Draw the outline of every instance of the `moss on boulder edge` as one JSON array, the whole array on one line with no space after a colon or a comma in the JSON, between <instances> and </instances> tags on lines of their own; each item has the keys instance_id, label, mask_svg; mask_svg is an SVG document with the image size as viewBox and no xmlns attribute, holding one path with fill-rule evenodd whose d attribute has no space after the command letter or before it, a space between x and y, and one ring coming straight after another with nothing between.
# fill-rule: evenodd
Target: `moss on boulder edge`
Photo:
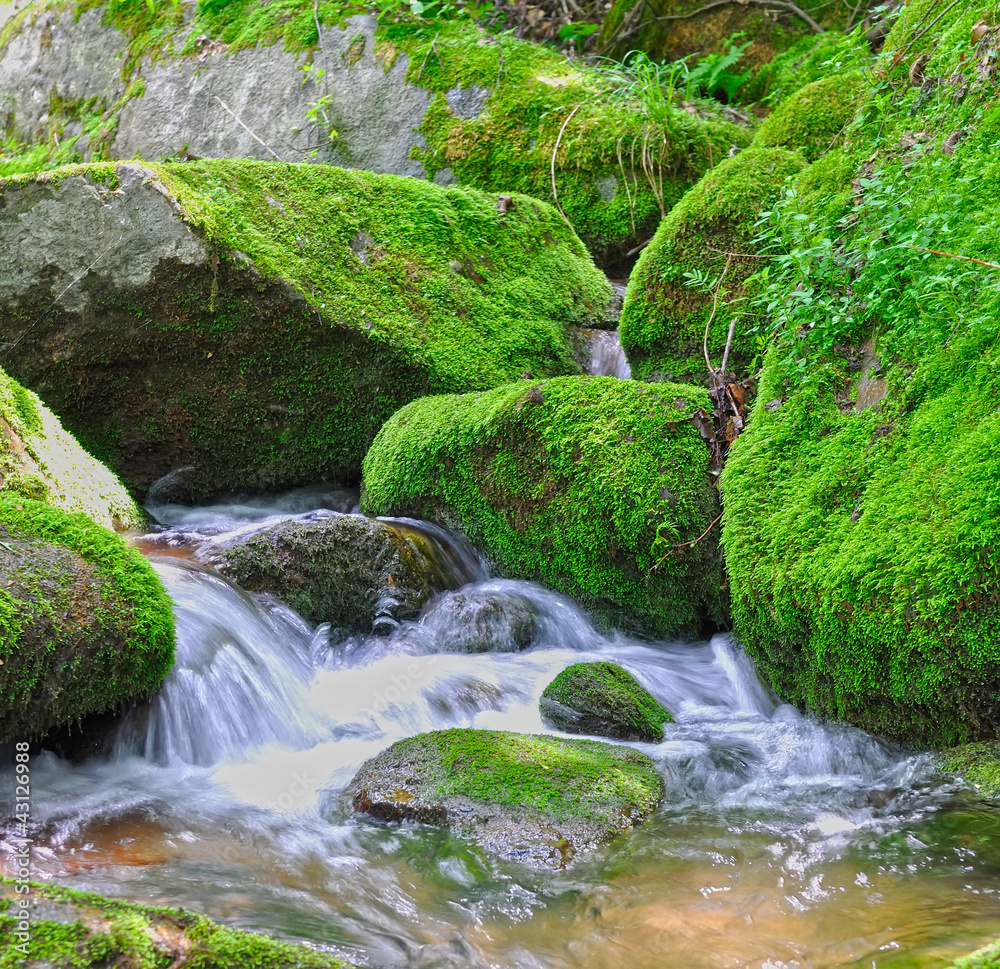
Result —
<instances>
[{"instance_id":1,"label":"moss on boulder edge","mask_svg":"<svg viewBox=\"0 0 1000 969\"><path fill-rule=\"evenodd\" d=\"M424 734L397 742L362 766L349 788L355 810L385 821L410 819L450 827L488 850L540 866L565 867L577 852L594 848L648 818L663 796L663 785L650 758L631 748L586 740L567 740L549 736L469 729L451 729Z\"/></svg>"},{"instance_id":2,"label":"moss on boulder edge","mask_svg":"<svg viewBox=\"0 0 1000 969\"><path fill-rule=\"evenodd\" d=\"M248 592L266 592L279 598L312 624L325 622L352 633L370 633L373 624L415 617L432 597L478 576L455 572L455 561L429 533L406 523L370 519L363 516L332 513L315 521L286 521L245 537L209 541L198 549L197 560L213 566Z\"/></svg>"},{"instance_id":3,"label":"moss on boulder edge","mask_svg":"<svg viewBox=\"0 0 1000 969\"><path fill-rule=\"evenodd\" d=\"M698 407L708 408L706 392L688 385L655 385L598 377L572 377L540 382L518 382L487 393L424 398L405 407L386 422L365 459L362 502L371 512L431 519L465 533L507 577L535 580L576 598L605 621L662 635L693 634L725 621L722 570L713 535L685 549L671 549L702 534L716 515L716 494L709 475L708 452L689 418Z\"/></svg>"},{"instance_id":4,"label":"moss on boulder edge","mask_svg":"<svg viewBox=\"0 0 1000 969\"><path fill-rule=\"evenodd\" d=\"M964 745L947 750L938 755L938 762L943 770L957 774L970 785L985 799L1000 801L1000 742L981 742Z\"/></svg>"},{"instance_id":5,"label":"moss on boulder edge","mask_svg":"<svg viewBox=\"0 0 1000 969\"><path fill-rule=\"evenodd\" d=\"M652 242L642 253L628 283L620 326L620 338L636 379L705 381L704 334L714 301L707 289L690 287L685 274L699 272L713 279L726 272L719 295L719 304L709 332L708 349L716 367L721 363L730 321L738 311L744 281L759 268L753 259L734 258L726 271L727 253L753 252L754 225L762 209L779 196L785 180L807 167L801 154L782 148L748 149L712 168L678 203L662 221ZM731 360L735 370L754 353L748 324L737 324Z\"/></svg>"},{"instance_id":6,"label":"moss on boulder edge","mask_svg":"<svg viewBox=\"0 0 1000 969\"><path fill-rule=\"evenodd\" d=\"M276 940L266 935L224 927L190 910L149 906L117 900L48 883L31 882L31 930L25 959L17 933L16 900L25 896L15 894L13 879L0 878L0 969L30 965L39 969L104 969L109 966L127 966L131 969L159 969L170 964L192 969L351 969L346 963L331 954L302 945Z\"/></svg>"},{"instance_id":7,"label":"moss on boulder edge","mask_svg":"<svg viewBox=\"0 0 1000 969\"><path fill-rule=\"evenodd\" d=\"M0 338L12 342L5 355L10 371L39 391L87 446L138 489L179 466L196 466L183 480L189 493L284 486L314 480L356 477L368 445L385 418L407 401L429 393L466 391L500 385L528 372L540 376L578 372L567 327L602 317L612 289L560 215L543 203L517 195L507 207L485 193L324 166L238 161L206 161L165 165L88 166L0 182L0 258L12 268L0 280Z\"/></svg>"},{"instance_id":8,"label":"moss on boulder edge","mask_svg":"<svg viewBox=\"0 0 1000 969\"><path fill-rule=\"evenodd\" d=\"M539 704L540 714L560 729L568 732L593 734L624 740L638 740L658 743L663 739L663 724L673 721L670 713L629 673L620 666L610 662L585 662L571 665L556 676L543 692Z\"/></svg>"},{"instance_id":9,"label":"moss on boulder edge","mask_svg":"<svg viewBox=\"0 0 1000 969\"><path fill-rule=\"evenodd\" d=\"M171 602L150 564L119 537L85 517L12 495L0 495L0 575L5 580L0 590L0 657L4 661L0 692L0 741L41 737L49 729L107 709L157 688L173 662L174 624Z\"/></svg>"},{"instance_id":10,"label":"moss on boulder edge","mask_svg":"<svg viewBox=\"0 0 1000 969\"><path fill-rule=\"evenodd\" d=\"M966 956L959 958L945 969L1000 969L1000 939Z\"/></svg>"},{"instance_id":11,"label":"moss on boulder edge","mask_svg":"<svg viewBox=\"0 0 1000 969\"><path fill-rule=\"evenodd\" d=\"M62 426L59 420L38 398L0 370L0 491L38 500L67 511L81 512L97 523L118 530L139 527L145 523L146 517L113 473L85 451Z\"/></svg>"}]
</instances>

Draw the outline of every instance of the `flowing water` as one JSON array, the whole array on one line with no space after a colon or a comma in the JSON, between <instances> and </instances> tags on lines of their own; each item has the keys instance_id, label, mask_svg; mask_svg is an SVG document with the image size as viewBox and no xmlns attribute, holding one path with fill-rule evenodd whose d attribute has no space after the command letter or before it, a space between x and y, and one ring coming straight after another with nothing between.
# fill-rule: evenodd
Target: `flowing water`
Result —
<instances>
[{"instance_id":1,"label":"flowing water","mask_svg":"<svg viewBox=\"0 0 1000 969\"><path fill-rule=\"evenodd\" d=\"M153 559L176 604L178 661L155 702L130 717L105 755L74 766L46 753L32 760L34 863L39 875L77 887L154 904L186 905L235 926L313 942L365 966L597 969L604 967L936 967L1000 935L1000 812L977 803L922 756L908 756L853 728L819 724L776 702L757 680L746 656L725 635L700 644L649 643L597 631L573 602L529 583L481 578L435 600L418 621L400 624L389 634L330 643L327 627L311 628L279 602L255 600L214 573L176 556ZM480 853L444 831L416 826L381 826L353 817L342 792L361 763L400 737L459 725L542 733L536 702L546 683L570 662L611 657L627 668L675 714L661 744L635 744L654 758L666 782L666 801L646 825L565 871L539 872ZM207 536L301 508L259 505L235 514L232 502L222 510L172 508L169 529L147 543L180 551ZM470 605L489 603L489 637L502 652L468 654Z\"/></svg>"}]
</instances>

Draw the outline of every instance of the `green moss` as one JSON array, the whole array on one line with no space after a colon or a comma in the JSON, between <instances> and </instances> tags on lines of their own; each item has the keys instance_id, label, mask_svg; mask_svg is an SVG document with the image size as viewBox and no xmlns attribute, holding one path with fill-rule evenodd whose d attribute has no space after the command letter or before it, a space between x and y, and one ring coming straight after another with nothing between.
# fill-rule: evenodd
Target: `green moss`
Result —
<instances>
[{"instance_id":1,"label":"green moss","mask_svg":"<svg viewBox=\"0 0 1000 969\"><path fill-rule=\"evenodd\" d=\"M965 261L921 252L924 247L996 263L998 256L997 166L992 138L978 139L976 130L995 108L989 88L972 86L964 100L935 95L913 114L919 93L905 91L894 106L888 93L860 116L851 137L855 157L869 161L854 190L858 202L844 219L842 185L823 203L821 192L797 223L794 207L777 209L774 241L783 243L764 302L774 334L749 427L733 446L723 478L725 517L724 537L736 632L782 697L823 716L842 719L910 744L943 747L996 737L1000 730L1000 416L999 297L993 274ZM949 155L938 151L938 135L964 127L971 135ZM919 132L900 146L900 131Z\"/></svg>"},{"instance_id":2,"label":"green moss","mask_svg":"<svg viewBox=\"0 0 1000 969\"><path fill-rule=\"evenodd\" d=\"M1000 969L1000 939L998 941L989 945L955 961L946 969Z\"/></svg>"},{"instance_id":3,"label":"green moss","mask_svg":"<svg viewBox=\"0 0 1000 969\"><path fill-rule=\"evenodd\" d=\"M843 139L846 127L855 114L862 95L868 91L868 82L859 71L845 74L834 75L809 83L786 100L760 125L754 137L753 146L759 148L785 147L799 150L808 160L813 161L831 150Z\"/></svg>"},{"instance_id":4,"label":"green moss","mask_svg":"<svg viewBox=\"0 0 1000 969\"><path fill-rule=\"evenodd\" d=\"M172 665L174 628L171 601L148 561L114 534L83 516L12 495L0 495L0 526L5 584L0 591L0 656L5 667L0 687L0 740L25 740L90 713L107 710L127 699L154 690Z\"/></svg>"},{"instance_id":5,"label":"green moss","mask_svg":"<svg viewBox=\"0 0 1000 969\"><path fill-rule=\"evenodd\" d=\"M164 969L175 964L180 951L185 967L192 969L350 969L347 964L329 954L300 945L279 941L264 935L223 927L189 910L154 907L115 900L46 883L31 883L30 899L44 899L48 908L55 908L58 919L32 919L26 959L18 935L11 908L0 914L0 969L13 969L30 961L80 969L96 969L107 966L127 966L131 969ZM0 879L0 894L15 899L12 879Z\"/></svg>"},{"instance_id":6,"label":"green moss","mask_svg":"<svg viewBox=\"0 0 1000 969\"><path fill-rule=\"evenodd\" d=\"M741 102L747 103L762 102L769 105L777 105L808 84L826 77L831 73L839 73L845 69L845 60L854 60L855 48L841 32L830 30L818 35L810 34L805 36L757 70L747 84L739 90L738 97ZM857 49L856 54L867 58L867 45L862 49ZM848 45L852 56L848 58L843 49Z\"/></svg>"},{"instance_id":7,"label":"green moss","mask_svg":"<svg viewBox=\"0 0 1000 969\"><path fill-rule=\"evenodd\" d=\"M408 179L319 166L240 161L202 161L143 167L177 202L185 221L204 234L212 254L200 267L161 265L153 281L138 292L94 284L87 291L99 321L123 320L128 337L115 325L92 326L77 339L73 367L38 355L37 346L64 323L47 303L24 301L0 328L13 335L33 321L30 338L17 346L12 370L47 396L88 446L140 488L179 465L198 464L187 485L204 490L277 486L359 473L361 459L381 423L400 405L423 394L488 388L530 374L541 376L579 372L567 326L602 319L612 291L573 232L550 206L516 195L507 212L499 212L495 196ZM73 170L90 181L106 178L106 166ZM78 368L84 360L90 369L82 388ZM61 175L39 177L40 187Z\"/></svg>"},{"instance_id":8,"label":"green moss","mask_svg":"<svg viewBox=\"0 0 1000 969\"><path fill-rule=\"evenodd\" d=\"M719 304L708 335L708 349L716 367L720 364L731 318L738 316L732 361L735 370L753 354L752 327L741 304L743 282L760 268L754 257L755 222L762 209L777 198L786 180L806 168L802 155L783 148L750 149L722 162L689 191L662 222L652 243L644 250L629 281L620 327L621 341L633 369L633 376L642 379L679 379L704 380L707 372L703 354L704 331L712 310L712 296L707 285L689 286L689 274L700 273L711 284L721 275L729 253L735 253L720 290Z\"/></svg>"},{"instance_id":9,"label":"green moss","mask_svg":"<svg viewBox=\"0 0 1000 969\"><path fill-rule=\"evenodd\" d=\"M545 688L540 701L541 714L554 721L558 727L569 732L592 733L624 739L642 740L657 743L663 739L663 725L673 721L670 713L628 672L616 664L608 662L576 663L566 668ZM568 717L560 707L577 715Z\"/></svg>"},{"instance_id":10,"label":"green moss","mask_svg":"<svg viewBox=\"0 0 1000 969\"><path fill-rule=\"evenodd\" d=\"M671 547L700 536L715 516L715 499L708 475L708 452L688 418L697 407L708 407L705 393L691 386L650 386L607 378L583 378L515 383L484 394L432 397L414 402L387 421L365 459L363 504L376 514L404 514L439 520L463 531L485 550L504 574L535 580L580 599L600 616L630 627L640 626L658 634L691 633L723 617L719 568L712 537L682 550Z\"/></svg>"},{"instance_id":11,"label":"green moss","mask_svg":"<svg viewBox=\"0 0 1000 969\"><path fill-rule=\"evenodd\" d=\"M400 740L375 760L412 762L428 800L443 800L453 797L464 797L490 804L521 807L555 819L602 818L633 812L647 815L662 797L662 783L650 758L630 748L586 740L568 740L550 736L467 729L449 729Z\"/></svg>"},{"instance_id":12,"label":"green moss","mask_svg":"<svg viewBox=\"0 0 1000 969\"><path fill-rule=\"evenodd\" d=\"M112 472L85 452L38 397L0 371L0 491L40 500L64 510L82 512L99 524L120 529L139 527L146 521L144 515Z\"/></svg>"},{"instance_id":13,"label":"green moss","mask_svg":"<svg viewBox=\"0 0 1000 969\"><path fill-rule=\"evenodd\" d=\"M983 797L991 799L1000 799L1000 743L970 743L945 751L940 758L942 769L958 774L976 789Z\"/></svg>"}]
</instances>

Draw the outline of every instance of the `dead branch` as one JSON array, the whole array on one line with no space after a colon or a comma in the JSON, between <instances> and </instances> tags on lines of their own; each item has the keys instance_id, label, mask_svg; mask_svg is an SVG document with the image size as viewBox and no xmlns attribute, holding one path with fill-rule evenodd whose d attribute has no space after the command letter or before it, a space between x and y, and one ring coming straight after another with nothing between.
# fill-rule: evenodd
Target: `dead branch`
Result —
<instances>
[{"instance_id":1,"label":"dead branch","mask_svg":"<svg viewBox=\"0 0 1000 969\"><path fill-rule=\"evenodd\" d=\"M285 161L239 118L231 108L217 96L214 96L216 100L250 136L269 152L277 161L282 162Z\"/></svg>"},{"instance_id":2,"label":"dead branch","mask_svg":"<svg viewBox=\"0 0 1000 969\"><path fill-rule=\"evenodd\" d=\"M961 260L968 261L989 268L1000 269L1000 265L971 257L953 254L937 250L908 245L907 248L926 253Z\"/></svg>"},{"instance_id":3,"label":"dead branch","mask_svg":"<svg viewBox=\"0 0 1000 969\"><path fill-rule=\"evenodd\" d=\"M711 531L721 519L723 513L720 513L709 525L702 534L695 539L687 542L672 545L666 553L650 568L650 572L654 571L671 555L674 550L687 547L691 547L706 538Z\"/></svg>"},{"instance_id":4,"label":"dead branch","mask_svg":"<svg viewBox=\"0 0 1000 969\"><path fill-rule=\"evenodd\" d=\"M717 311L719 295L723 281L732 263L732 256L727 257L725 266L713 290L713 304L711 313L706 323L703 344L703 351L707 367L710 375L714 377L716 372L712 366L708 351L708 340L710 328Z\"/></svg>"},{"instance_id":5,"label":"dead branch","mask_svg":"<svg viewBox=\"0 0 1000 969\"><path fill-rule=\"evenodd\" d=\"M553 196L555 205L565 221L570 224L568 219L565 213L559 204L557 196L555 169L556 157L563 134L567 126L582 105L576 105L563 123L558 134L552 154L550 167Z\"/></svg>"}]
</instances>

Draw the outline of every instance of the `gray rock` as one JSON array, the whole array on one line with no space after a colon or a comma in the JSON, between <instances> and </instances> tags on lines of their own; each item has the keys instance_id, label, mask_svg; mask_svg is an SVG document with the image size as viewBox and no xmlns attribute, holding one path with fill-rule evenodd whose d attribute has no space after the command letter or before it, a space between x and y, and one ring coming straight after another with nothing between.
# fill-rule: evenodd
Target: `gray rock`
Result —
<instances>
[{"instance_id":1,"label":"gray rock","mask_svg":"<svg viewBox=\"0 0 1000 969\"><path fill-rule=\"evenodd\" d=\"M539 632L540 614L537 605L528 598L513 592L496 590L474 589L441 597L429 605L421 618L421 625L427 628L442 648L458 652L474 653L491 652L518 652L531 646Z\"/></svg>"}]
</instances>

